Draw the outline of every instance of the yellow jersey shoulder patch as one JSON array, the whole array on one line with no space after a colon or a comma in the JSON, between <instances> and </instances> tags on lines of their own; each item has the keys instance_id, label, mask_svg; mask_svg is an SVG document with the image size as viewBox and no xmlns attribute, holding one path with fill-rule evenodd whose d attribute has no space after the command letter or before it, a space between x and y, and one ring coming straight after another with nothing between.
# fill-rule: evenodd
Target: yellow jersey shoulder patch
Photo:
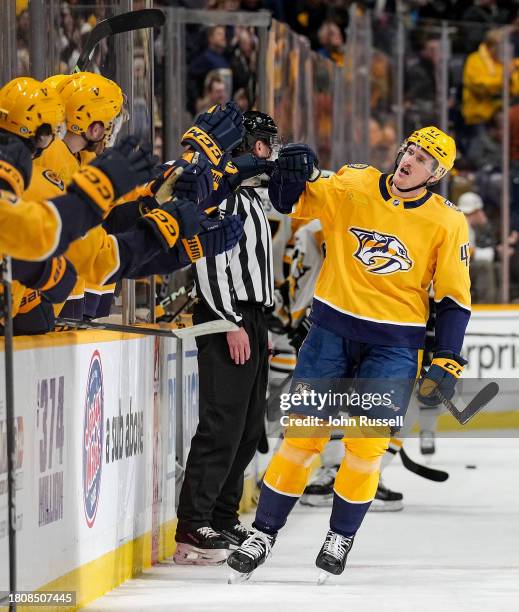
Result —
<instances>
[{"instance_id":1,"label":"yellow jersey shoulder patch","mask_svg":"<svg viewBox=\"0 0 519 612\"><path fill-rule=\"evenodd\" d=\"M43 177L62 191L65 191L65 187L64 182L57 173L52 170L44 170L42 173Z\"/></svg>"},{"instance_id":2,"label":"yellow jersey shoulder patch","mask_svg":"<svg viewBox=\"0 0 519 612\"><path fill-rule=\"evenodd\" d=\"M457 212L462 213L462 211L451 201L447 199L445 199L444 198L443 203Z\"/></svg>"}]
</instances>

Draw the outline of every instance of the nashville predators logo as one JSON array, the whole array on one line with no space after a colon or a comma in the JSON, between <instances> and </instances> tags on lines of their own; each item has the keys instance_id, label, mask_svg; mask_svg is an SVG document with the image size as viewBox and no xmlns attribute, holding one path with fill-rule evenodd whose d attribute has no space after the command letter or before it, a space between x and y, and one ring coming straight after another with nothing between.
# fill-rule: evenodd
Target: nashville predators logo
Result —
<instances>
[{"instance_id":1,"label":"nashville predators logo","mask_svg":"<svg viewBox=\"0 0 519 612\"><path fill-rule=\"evenodd\" d=\"M65 186L63 181L56 172L55 172L51 170L45 170L42 174L47 180L57 187L62 191L66 190L65 189Z\"/></svg>"},{"instance_id":2,"label":"nashville predators logo","mask_svg":"<svg viewBox=\"0 0 519 612\"><path fill-rule=\"evenodd\" d=\"M349 228L349 231L358 239L358 247L354 256L366 266L368 272L376 274L389 274L399 271L407 271L412 267L413 263L409 256L408 251L404 244L396 237L392 235L379 233L374 230L368 230L360 228Z\"/></svg>"}]
</instances>

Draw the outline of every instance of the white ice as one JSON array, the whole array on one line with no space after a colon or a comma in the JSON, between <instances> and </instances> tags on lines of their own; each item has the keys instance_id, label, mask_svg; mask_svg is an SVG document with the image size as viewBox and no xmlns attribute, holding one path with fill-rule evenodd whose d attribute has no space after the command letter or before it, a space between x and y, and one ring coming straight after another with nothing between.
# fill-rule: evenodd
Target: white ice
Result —
<instances>
[{"instance_id":1,"label":"white ice","mask_svg":"<svg viewBox=\"0 0 519 612\"><path fill-rule=\"evenodd\" d=\"M316 586L318 571L313 562L327 530L329 508L310 509L298 505L280 535L269 560L255 572L247 584L227 585L228 567L179 567L170 562L161 563L84 608L90 611L121 611L162 610L172 612L228 612L232 610L297 612L352 611L430 612L457 611L519 611L519 442L517 438L440 439L432 466L447 470L451 476L444 484L427 481L405 470L397 457L385 472L385 485L404 492L405 510L397 513L368 513L354 544L345 572L328 585ZM422 462L415 440L409 440L405 447L415 460ZM252 516L244 516L244 522L252 522ZM472 463L477 469L466 469Z\"/></svg>"}]
</instances>

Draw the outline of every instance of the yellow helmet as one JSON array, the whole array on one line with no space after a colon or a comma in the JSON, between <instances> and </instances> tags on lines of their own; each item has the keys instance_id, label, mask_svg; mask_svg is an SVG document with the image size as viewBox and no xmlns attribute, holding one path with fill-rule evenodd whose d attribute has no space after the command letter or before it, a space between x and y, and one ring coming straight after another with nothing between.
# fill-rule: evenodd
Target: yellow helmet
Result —
<instances>
[{"instance_id":1,"label":"yellow helmet","mask_svg":"<svg viewBox=\"0 0 519 612\"><path fill-rule=\"evenodd\" d=\"M92 123L101 122L105 129L105 143L111 145L123 121L127 120L128 114L125 105L125 97L120 87L114 82L98 74L87 72L81 72L71 75L56 75L46 80L55 85L56 90L65 102L67 130L76 134L84 134Z\"/></svg>"},{"instance_id":2,"label":"yellow helmet","mask_svg":"<svg viewBox=\"0 0 519 612\"><path fill-rule=\"evenodd\" d=\"M49 86L57 90L59 85L63 83L67 78L68 80L72 75L64 74L58 74L47 78L41 83L45 86Z\"/></svg>"},{"instance_id":3,"label":"yellow helmet","mask_svg":"<svg viewBox=\"0 0 519 612\"><path fill-rule=\"evenodd\" d=\"M45 86L37 80L27 77L20 77L12 80L0 89L0 128L24 138L33 138L38 135L39 127L49 125L53 136L63 137L65 126L65 110L63 102L54 89Z\"/></svg>"},{"instance_id":4,"label":"yellow helmet","mask_svg":"<svg viewBox=\"0 0 519 612\"><path fill-rule=\"evenodd\" d=\"M406 145L413 143L429 153L438 163L434 173L434 177L439 180L452 169L456 156L456 145L454 139L439 129L433 126L429 126L415 130L406 141Z\"/></svg>"}]
</instances>

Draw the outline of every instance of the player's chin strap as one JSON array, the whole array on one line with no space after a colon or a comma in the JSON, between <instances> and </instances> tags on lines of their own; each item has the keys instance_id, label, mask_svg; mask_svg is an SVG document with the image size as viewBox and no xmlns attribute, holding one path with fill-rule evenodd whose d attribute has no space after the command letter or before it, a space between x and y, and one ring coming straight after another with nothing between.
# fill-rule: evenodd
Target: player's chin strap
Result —
<instances>
[{"instance_id":1,"label":"player's chin strap","mask_svg":"<svg viewBox=\"0 0 519 612\"><path fill-rule=\"evenodd\" d=\"M395 186L398 190L400 192L405 193L414 191L423 187L433 186L437 181L430 183L429 182L434 175L430 175L432 176L424 182L418 185L407 189L401 188L394 184L393 177L390 178L390 184Z\"/></svg>"}]
</instances>

